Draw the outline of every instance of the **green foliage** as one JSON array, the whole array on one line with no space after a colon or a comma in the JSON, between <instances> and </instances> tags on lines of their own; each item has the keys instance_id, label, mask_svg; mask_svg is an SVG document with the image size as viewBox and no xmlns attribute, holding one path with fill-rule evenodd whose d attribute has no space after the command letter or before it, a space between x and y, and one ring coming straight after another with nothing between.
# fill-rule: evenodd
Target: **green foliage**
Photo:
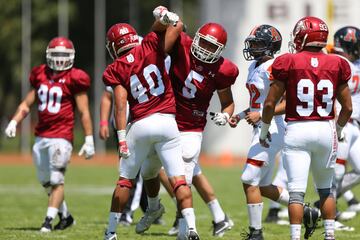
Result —
<instances>
[{"instance_id":1,"label":"green foliage","mask_svg":"<svg viewBox=\"0 0 360 240\"><path fill-rule=\"evenodd\" d=\"M114 163L114 167L91 166L70 166L67 173L66 186L66 199L70 210L78 223L68 230L46 234L40 234L38 230L43 220L46 209L46 195L36 180L35 168L28 166L0 166L0 197L1 201L0 208L0 239L14 240L19 239L75 239L79 240L96 239L102 239L104 230L107 224L109 207L114 183L118 176L117 167ZM247 230L248 220L245 199L240 181L241 170L237 168L228 169L210 168L205 168L204 171L214 188L217 196L225 212L231 217L235 224L232 230L227 232L222 239L227 240L240 239L240 233ZM166 209L164 216L165 226L152 226L150 230L143 235L135 235L134 224L130 228L118 227L119 239L143 240L156 239L171 239L166 234L173 222L175 214L175 207L173 201L163 192L161 197ZM203 239L214 239L211 234L211 222L212 218L207 206L203 203L198 194L194 192L194 202L198 231ZM289 239L289 226L281 226L273 224L264 224L265 239L270 240ZM356 227L356 231L351 233L343 232L336 232L338 239L360 239L360 224L357 217L345 224ZM317 198L313 190L312 183L309 183L308 193L305 200L311 202ZM318 228L311 239L318 240L323 239L323 228ZM142 214L138 209L135 214L135 223L139 220ZM265 201L264 216L267 211L267 201ZM340 201L340 208L345 209L344 203ZM355 193L360 194L360 190L357 186Z\"/></svg>"}]
</instances>

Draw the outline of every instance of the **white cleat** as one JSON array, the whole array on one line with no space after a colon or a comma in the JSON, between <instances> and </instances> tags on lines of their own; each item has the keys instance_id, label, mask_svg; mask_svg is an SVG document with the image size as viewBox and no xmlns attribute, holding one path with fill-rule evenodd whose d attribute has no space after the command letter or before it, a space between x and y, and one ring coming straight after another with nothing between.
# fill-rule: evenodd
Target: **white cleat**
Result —
<instances>
[{"instance_id":1,"label":"white cleat","mask_svg":"<svg viewBox=\"0 0 360 240\"><path fill-rule=\"evenodd\" d=\"M335 221L335 231L354 231L355 229L353 227L347 226L338 221Z\"/></svg>"},{"instance_id":2,"label":"white cleat","mask_svg":"<svg viewBox=\"0 0 360 240\"><path fill-rule=\"evenodd\" d=\"M356 216L356 212L354 211L350 211L346 210L348 211L344 211L340 213L338 217L340 221L341 220L346 221L352 219Z\"/></svg>"},{"instance_id":3,"label":"white cleat","mask_svg":"<svg viewBox=\"0 0 360 240\"><path fill-rule=\"evenodd\" d=\"M288 218L289 217L288 212L288 208L285 208L281 209L278 213L278 217L281 218Z\"/></svg>"},{"instance_id":4,"label":"white cleat","mask_svg":"<svg viewBox=\"0 0 360 240\"><path fill-rule=\"evenodd\" d=\"M161 217L165 211L164 207L160 202L159 207L159 209L154 211L149 211L151 210L147 209L144 215L137 224L135 229L136 233L140 234L145 232L146 231L150 228L151 224L153 224L155 220Z\"/></svg>"},{"instance_id":5,"label":"white cleat","mask_svg":"<svg viewBox=\"0 0 360 240\"><path fill-rule=\"evenodd\" d=\"M114 233L108 232L106 231L108 230L105 231L104 240L117 240L117 234L113 232Z\"/></svg>"},{"instance_id":6,"label":"white cleat","mask_svg":"<svg viewBox=\"0 0 360 240\"><path fill-rule=\"evenodd\" d=\"M346 211L349 211L360 212L360 203L356 204L352 204L348 207Z\"/></svg>"}]
</instances>

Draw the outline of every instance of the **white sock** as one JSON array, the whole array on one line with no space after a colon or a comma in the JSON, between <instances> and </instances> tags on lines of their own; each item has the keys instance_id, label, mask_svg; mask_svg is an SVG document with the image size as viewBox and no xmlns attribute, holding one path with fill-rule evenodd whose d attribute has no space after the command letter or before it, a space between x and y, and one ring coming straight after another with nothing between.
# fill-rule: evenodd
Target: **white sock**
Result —
<instances>
[{"instance_id":1,"label":"white sock","mask_svg":"<svg viewBox=\"0 0 360 240\"><path fill-rule=\"evenodd\" d=\"M217 223L218 223L224 220L225 218L225 214L222 209L217 199L215 199L207 203L208 206L213 216L214 222Z\"/></svg>"},{"instance_id":2,"label":"white sock","mask_svg":"<svg viewBox=\"0 0 360 240\"><path fill-rule=\"evenodd\" d=\"M52 218L53 220L56 216L58 212L58 209L53 207L49 207L47 208L47 212L46 216Z\"/></svg>"},{"instance_id":3,"label":"white sock","mask_svg":"<svg viewBox=\"0 0 360 240\"><path fill-rule=\"evenodd\" d=\"M114 212L110 212L109 216L109 220L107 232L116 232L116 229L120 219L121 215L121 213Z\"/></svg>"},{"instance_id":4,"label":"white sock","mask_svg":"<svg viewBox=\"0 0 360 240\"><path fill-rule=\"evenodd\" d=\"M59 214L60 212L63 218L69 217L68 216L68 210L67 205L64 199L62 203L62 205L61 203L59 210Z\"/></svg>"},{"instance_id":5,"label":"white sock","mask_svg":"<svg viewBox=\"0 0 360 240\"><path fill-rule=\"evenodd\" d=\"M270 200L269 207L271 209L280 209L281 208L281 204L280 203L276 201Z\"/></svg>"},{"instance_id":6,"label":"white sock","mask_svg":"<svg viewBox=\"0 0 360 240\"><path fill-rule=\"evenodd\" d=\"M278 200L276 201L283 205L288 206L289 202L289 192L287 191L288 190L283 188Z\"/></svg>"},{"instance_id":7,"label":"white sock","mask_svg":"<svg viewBox=\"0 0 360 240\"><path fill-rule=\"evenodd\" d=\"M343 195L344 199L348 202L354 198L354 195L351 190L346 191Z\"/></svg>"},{"instance_id":8,"label":"white sock","mask_svg":"<svg viewBox=\"0 0 360 240\"><path fill-rule=\"evenodd\" d=\"M258 230L262 228L262 217L263 203L258 203L254 204L247 204L249 220L249 223L250 227L251 227Z\"/></svg>"},{"instance_id":9,"label":"white sock","mask_svg":"<svg viewBox=\"0 0 360 240\"><path fill-rule=\"evenodd\" d=\"M335 220L333 219L326 219L324 220L325 236L331 237L335 236Z\"/></svg>"},{"instance_id":10,"label":"white sock","mask_svg":"<svg viewBox=\"0 0 360 240\"><path fill-rule=\"evenodd\" d=\"M301 224L291 224L290 226L291 236L291 240L300 240L301 238Z\"/></svg>"},{"instance_id":11,"label":"white sock","mask_svg":"<svg viewBox=\"0 0 360 240\"><path fill-rule=\"evenodd\" d=\"M160 203L159 196L157 196L153 198L149 197L147 197L148 202L148 206L149 210L153 210L154 211L159 209L160 207Z\"/></svg>"},{"instance_id":12,"label":"white sock","mask_svg":"<svg viewBox=\"0 0 360 240\"><path fill-rule=\"evenodd\" d=\"M195 218L194 209L192 208L184 208L186 209L182 209L181 212L186 221L187 225L189 229L194 229L196 232Z\"/></svg>"}]
</instances>

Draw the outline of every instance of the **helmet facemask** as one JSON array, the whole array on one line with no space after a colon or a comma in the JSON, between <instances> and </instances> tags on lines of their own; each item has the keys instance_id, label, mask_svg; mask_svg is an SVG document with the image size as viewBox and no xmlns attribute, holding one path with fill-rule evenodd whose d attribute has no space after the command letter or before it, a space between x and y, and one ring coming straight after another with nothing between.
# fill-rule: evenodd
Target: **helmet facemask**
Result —
<instances>
[{"instance_id":1,"label":"helmet facemask","mask_svg":"<svg viewBox=\"0 0 360 240\"><path fill-rule=\"evenodd\" d=\"M256 60L256 61L261 59L265 56L273 57L274 53L275 52L271 51L271 46L266 45L266 42L260 39L256 38L248 37L245 41L245 47L243 51L244 58L248 61L252 60Z\"/></svg>"},{"instance_id":2,"label":"helmet facemask","mask_svg":"<svg viewBox=\"0 0 360 240\"><path fill-rule=\"evenodd\" d=\"M208 63L215 63L220 57L225 47L225 45L218 42L215 38L210 35L206 35L206 36L198 32L197 32L193 40L191 47L191 53L192 53L194 57L203 62Z\"/></svg>"},{"instance_id":3,"label":"helmet facemask","mask_svg":"<svg viewBox=\"0 0 360 240\"><path fill-rule=\"evenodd\" d=\"M46 56L47 64L52 70L58 71L62 71L70 69L73 66L74 62L75 54L75 50L73 49L69 49L63 46L57 46L54 48L47 48L46 52Z\"/></svg>"}]
</instances>

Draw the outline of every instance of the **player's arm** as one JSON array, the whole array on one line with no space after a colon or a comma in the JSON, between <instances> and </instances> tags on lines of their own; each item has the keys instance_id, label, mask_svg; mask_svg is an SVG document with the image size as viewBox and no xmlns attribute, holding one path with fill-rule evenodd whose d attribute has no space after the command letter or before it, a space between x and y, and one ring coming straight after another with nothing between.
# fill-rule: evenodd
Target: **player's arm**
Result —
<instances>
[{"instance_id":1,"label":"player's arm","mask_svg":"<svg viewBox=\"0 0 360 240\"><path fill-rule=\"evenodd\" d=\"M352 113L352 107L351 94L349 88L347 84L343 84L339 86L336 97L340 104L341 105L341 109L339 113L336 125L336 128L339 140L343 139L343 135L342 130L345 125L348 121Z\"/></svg>"},{"instance_id":2,"label":"player's arm","mask_svg":"<svg viewBox=\"0 0 360 240\"><path fill-rule=\"evenodd\" d=\"M85 142L81 148L79 152L79 156L85 153L85 157L86 159L90 159L95 153L93 135L93 129L91 117L89 109L88 97L86 93L87 92L80 92L76 94L75 93L74 99L75 98L76 105L80 115L80 119L84 132L85 138Z\"/></svg>"},{"instance_id":3,"label":"player's arm","mask_svg":"<svg viewBox=\"0 0 360 240\"><path fill-rule=\"evenodd\" d=\"M105 90L101 98L100 109L100 124L99 135L101 139L106 140L109 136L109 129L108 125L109 119L110 114L112 105L112 94L109 92Z\"/></svg>"},{"instance_id":4,"label":"player's arm","mask_svg":"<svg viewBox=\"0 0 360 240\"><path fill-rule=\"evenodd\" d=\"M275 80L271 85L269 91L268 95L264 103L264 105L262 115L262 120L260 138L260 144L265 147L269 147L269 145L266 141L266 137L267 138L271 141L271 137L268 131L270 126L270 123L274 115L276 103L278 102L283 95L285 91L285 86L283 82Z\"/></svg>"},{"instance_id":5,"label":"player's arm","mask_svg":"<svg viewBox=\"0 0 360 240\"><path fill-rule=\"evenodd\" d=\"M275 106L274 115L281 115L285 114L286 102L286 92L282 97L282 98L280 102L280 103Z\"/></svg>"},{"instance_id":6,"label":"player's arm","mask_svg":"<svg viewBox=\"0 0 360 240\"><path fill-rule=\"evenodd\" d=\"M127 105L127 93L126 89L122 86L117 84L114 88L114 92L115 108L114 107L115 122L117 129L117 134L119 143L119 153L121 157L128 158L130 155L126 140L126 129L127 121L126 117Z\"/></svg>"},{"instance_id":7,"label":"player's arm","mask_svg":"<svg viewBox=\"0 0 360 240\"><path fill-rule=\"evenodd\" d=\"M232 94L231 87L228 87L228 88L217 90L217 93L220 101L221 107L221 112L215 113L210 113L212 117L211 119L216 123L214 124L221 126L226 125L226 124L232 115L234 111L234 107L235 107Z\"/></svg>"},{"instance_id":8,"label":"player's arm","mask_svg":"<svg viewBox=\"0 0 360 240\"><path fill-rule=\"evenodd\" d=\"M6 133L7 137L11 137L11 138L16 136L16 130L17 124L23 120L29 113L32 105L35 101L36 92L34 88L28 92L28 93L24 99L19 105L14 115L5 130L5 135Z\"/></svg>"}]
</instances>

